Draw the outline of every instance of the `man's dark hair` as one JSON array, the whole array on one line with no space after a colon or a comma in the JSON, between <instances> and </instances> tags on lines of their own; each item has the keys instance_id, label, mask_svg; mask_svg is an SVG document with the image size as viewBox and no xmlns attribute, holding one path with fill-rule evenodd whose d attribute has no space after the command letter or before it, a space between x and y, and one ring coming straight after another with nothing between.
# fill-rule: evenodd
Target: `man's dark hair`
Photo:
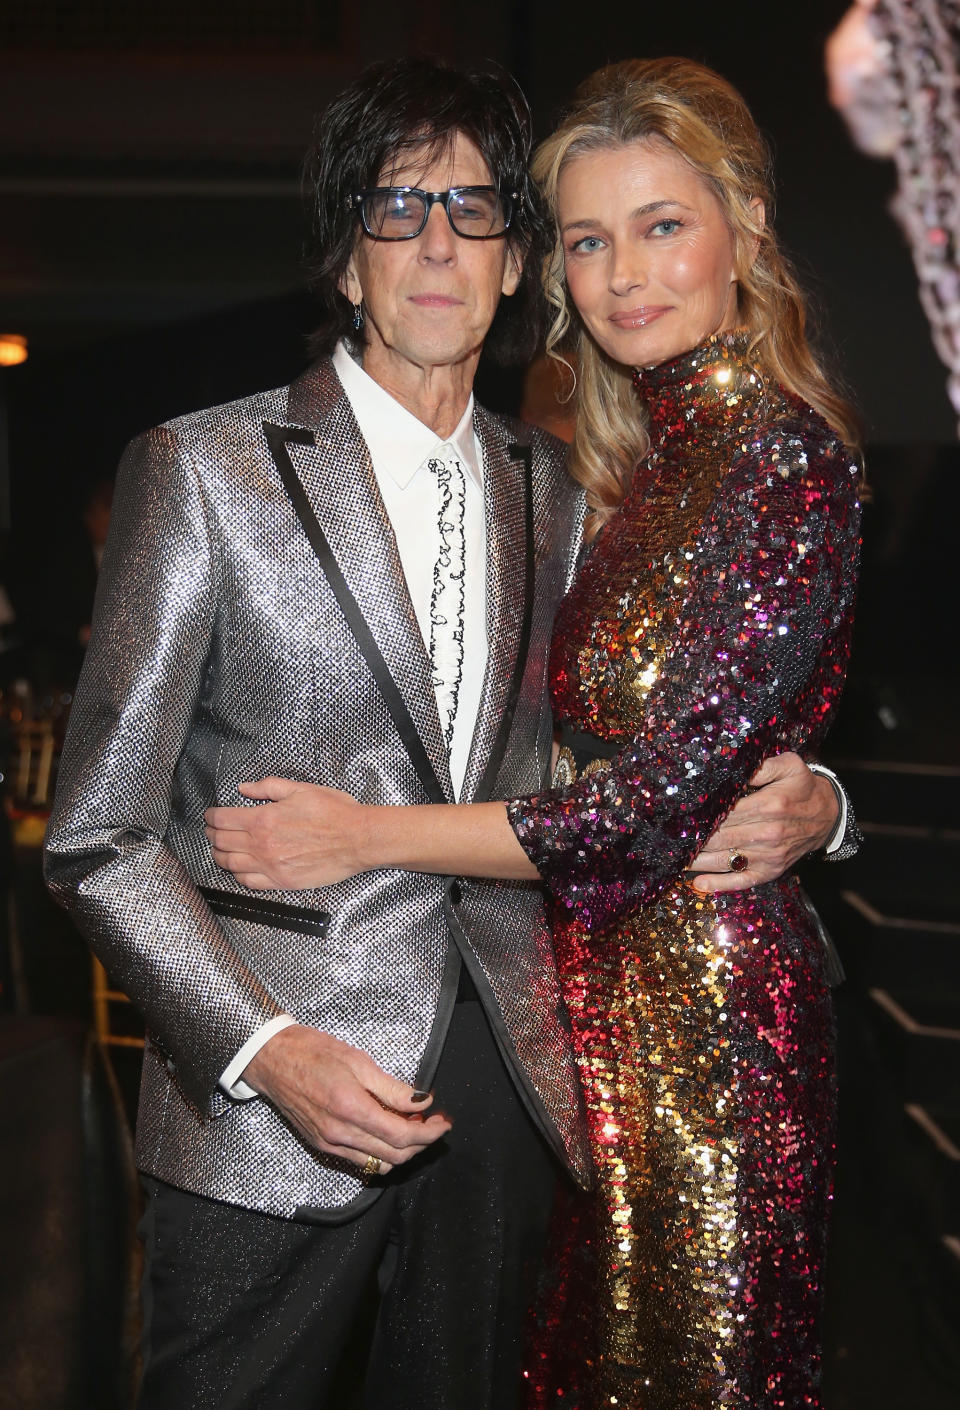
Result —
<instances>
[{"instance_id":1,"label":"man's dark hair","mask_svg":"<svg viewBox=\"0 0 960 1410\"><path fill-rule=\"evenodd\" d=\"M371 64L319 114L304 166L304 191L310 215L306 262L311 287L322 305L322 322L310 341L315 355L330 353L341 337L354 338L352 305L338 288L361 230L358 213L349 198L380 183L381 173L406 164L412 151L423 152L425 165L449 151L458 132L471 140L486 161L495 184L505 193L517 192L512 222L506 237L512 249L526 261L515 295L502 299L485 345L491 356L503 364L527 362L537 350L542 326L541 262L552 241L548 215L528 173L532 128L529 108L516 82L503 71L461 70L430 58L405 58Z\"/></svg>"}]
</instances>

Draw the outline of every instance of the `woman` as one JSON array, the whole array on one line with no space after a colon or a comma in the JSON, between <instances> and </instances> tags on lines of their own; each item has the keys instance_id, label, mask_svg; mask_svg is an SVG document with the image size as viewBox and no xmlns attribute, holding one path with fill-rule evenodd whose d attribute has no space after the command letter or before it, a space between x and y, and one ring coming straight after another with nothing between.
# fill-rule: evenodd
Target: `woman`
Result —
<instances>
[{"instance_id":1,"label":"woman","mask_svg":"<svg viewBox=\"0 0 960 1410\"><path fill-rule=\"evenodd\" d=\"M540 150L533 170L557 217L559 237L547 279L557 341L571 325L581 364L573 472L585 484L598 538L556 622L552 662L553 705L567 743L560 760L574 784L560 795L510 805L510 822L557 900L556 942L591 1114L601 1200L596 1372L580 1380L580 1404L662 1407L817 1405L818 1322L833 1118L832 1019L820 948L793 879L728 897L696 898L678 880L692 848L744 785L758 748L806 748L823 735L847 662L858 539L857 471L851 415L826 383L804 339L804 305L764 217L770 200L763 143L740 97L717 75L680 59L608 67L585 84L569 117ZM594 765L632 736L609 770Z\"/></svg>"},{"instance_id":2,"label":"woman","mask_svg":"<svg viewBox=\"0 0 960 1410\"><path fill-rule=\"evenodd\" d=\"M826 1222L834 1098L831 1012L821 943L794 879L710 897L686 886L684 869L767 753L815 745L830 719L846 668L858 543L857 464L849 415L805 344L803 301L764 219L769 200L764 145L739 95L715 74L689 61L671 59L611 66L588 80L559 130L541 147L534 170L556 217L558 241L545 279L555 314L551 347L567 340L579 363L573 473L586 487L592 548L557 620L552 661L553 698L562 744L556 792L503 804L375 810L330 793L328 869L315 885L378 866L511 878L543 877L554 897L557 951L587 1097L598 1177L594 1227L570 1253L589 1253L593 1282L560 1283L544 1326L570 1352L571 1374L548 1354L534 1363L531 1380L542 1403L655 1409L817 1405L819 1281Z\"/></svg>"}]
</instances>

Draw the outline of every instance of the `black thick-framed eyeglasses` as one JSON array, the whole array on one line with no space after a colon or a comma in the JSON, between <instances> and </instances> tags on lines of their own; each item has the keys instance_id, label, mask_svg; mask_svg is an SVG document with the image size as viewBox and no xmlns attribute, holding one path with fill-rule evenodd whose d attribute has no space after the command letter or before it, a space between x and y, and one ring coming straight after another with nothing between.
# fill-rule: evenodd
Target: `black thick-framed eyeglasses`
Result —
<instances>
[{"instance_id":1,"label":"black thick-framed eyeglasses","mask_svg":"<svg viewBox=\"0 0 960 1410\"><path fill-rule=\"evenodd\" d=\"M351 206L358 208L363 228L372 239L384 241L396 241L416 238L425 228L432 206L438 202L444 206L451 228L461 238L483 240L505 237L511 223L518 193L503 193L493 186L455 187L443 192L431 192L405 186L372 189L360 192L348 199Z\"/></svg>"}]
</instances>

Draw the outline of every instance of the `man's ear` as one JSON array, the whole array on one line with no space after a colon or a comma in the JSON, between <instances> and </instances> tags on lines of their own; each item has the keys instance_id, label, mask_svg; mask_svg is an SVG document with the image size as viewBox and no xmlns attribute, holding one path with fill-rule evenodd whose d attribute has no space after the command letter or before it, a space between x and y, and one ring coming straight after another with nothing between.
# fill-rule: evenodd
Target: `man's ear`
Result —
<instances>
[{"instance_id":1,"label":"man's ear","mask_svg":"<svg viewBox=\"0 0 960 1410\"><path fill-rule=\"evenodd\" d=\"M362 301L362 288L356 270L352 255L340 279L338 285L340 291L350 303L356 305Z\"/></svg>"},{"instance_id":2,"label":"man's ear","mask_svg":"<svg viewBox=\"0 0 960 1410\"><path fill-rule=\"evenodd\" d=\"M508 296L514 294L519 284L523 269L526 252L508 242L502 285L502 294Z\"/></svg>"}]
</instances>

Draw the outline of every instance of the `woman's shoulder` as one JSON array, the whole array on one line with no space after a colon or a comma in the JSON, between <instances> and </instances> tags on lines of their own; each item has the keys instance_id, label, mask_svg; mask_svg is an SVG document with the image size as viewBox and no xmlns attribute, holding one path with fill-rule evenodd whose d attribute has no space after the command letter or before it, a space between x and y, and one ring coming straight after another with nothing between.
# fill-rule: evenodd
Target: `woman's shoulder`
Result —
<instances>
[{"instance_id":1,"label":"woman's shoulder","mask_svg":"<svg viewBox=\"0 0 960 1410\"><path fill-rule=\"evenodd\" d=\"M777 385L765 397L761 408L742 441L731 468L741 476L761 476L765 481L778 480L782 483L819 483L825 486L846 487L855 493L860 481L861 465L859 454L848 446L821 413L801 398Z\"/></svg>"}]
</instances>

